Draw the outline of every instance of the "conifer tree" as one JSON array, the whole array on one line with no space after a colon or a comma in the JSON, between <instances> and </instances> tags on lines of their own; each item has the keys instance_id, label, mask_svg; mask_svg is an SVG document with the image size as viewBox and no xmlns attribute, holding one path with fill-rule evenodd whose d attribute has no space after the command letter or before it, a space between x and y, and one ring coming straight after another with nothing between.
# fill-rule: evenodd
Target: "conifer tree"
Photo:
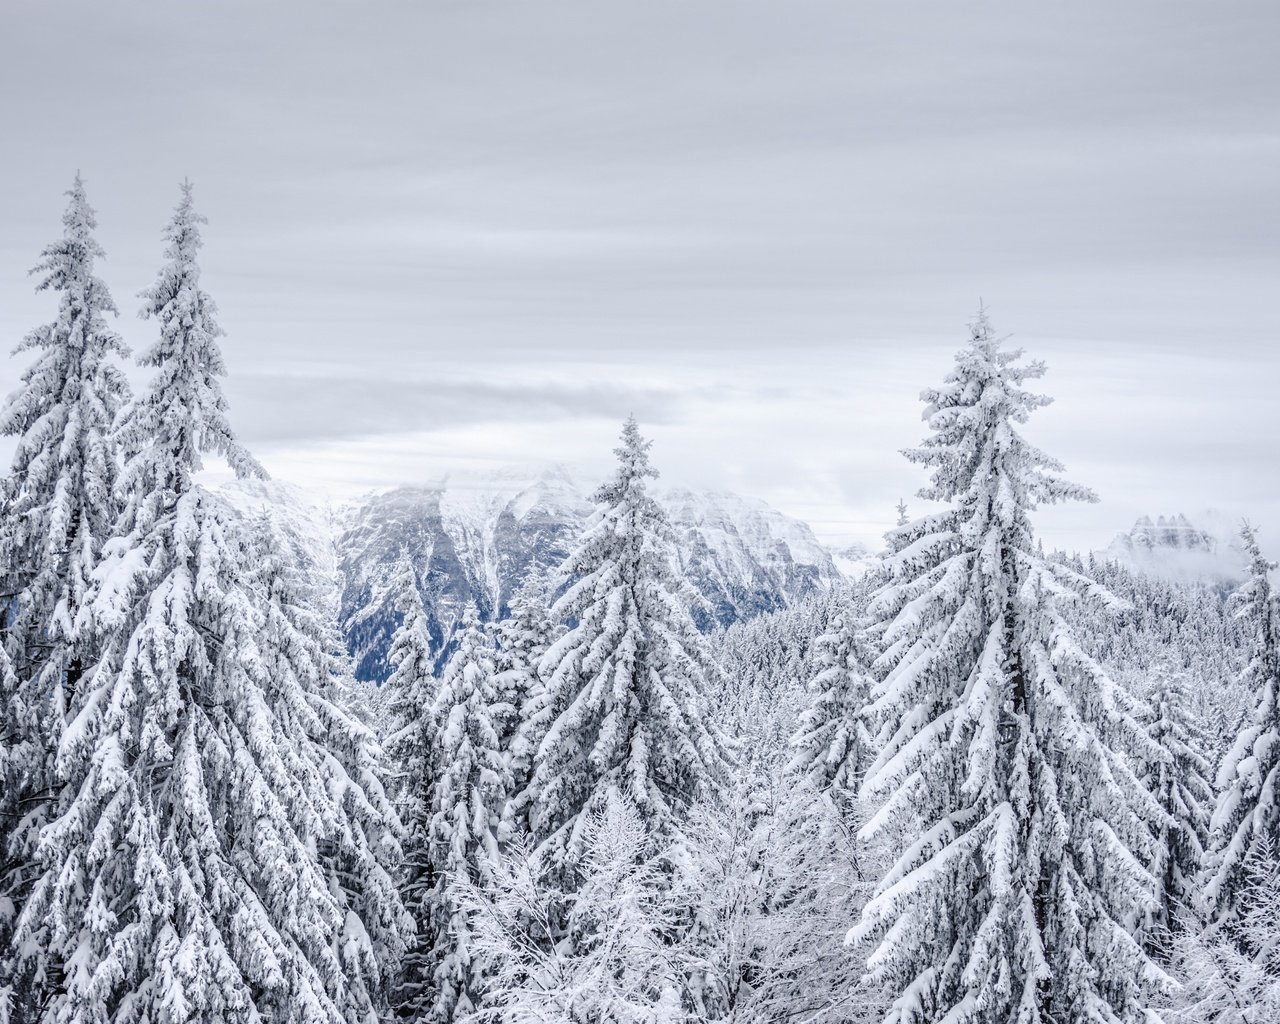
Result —
<instances>
[{"instance_id":1,"label":"conifer tree","mask_svg":"<svg viewBox=\"0 0 1280 1024\"><path fill-rule=\"evenodd\" d=\"M193 481L205 454L220 453L241 476L262 471L229 430L219 378L224 372L212 302L200 287L197 259L201 222L187 186L167 231L167 262L145 297L144 315L157 319L161 338L141 359L156 370L150 388L131 412L123 432L125 509L95 577L94 624L103 634L103 654L75 698L57 761L69 798L40 838L40 876L17 927L26 957L57 982L38 1019L49 1024L157 1024L262 1020L348 1024L371 1019L380 1006L375 960L382 918L362 919L333 884L341 863L327 851L348 849L364 826L349 808L369 795L326 748L339 709L302 669L286 671L278 648L292 641L255 579L253 534L225 503Z\"/></svg>"},{"instance_id":2,"label":"conifer tree","mask_svg":"<svg viewBox=\"0 0 1280 1024\"><path fill-rule=\"evenodd\" d=\"M20 855L11 859L0 847L0 868L5 871L6 888L0 891L0 1024L24 1020L41 998L41 987L29 970L21 971L10 940L23 892L21 888L22 868L35 859L15 844L15 852ZM30 750L7 735L0 735L0 809L6 826L0 840L14 833L13 825L21 811L21 800L27 798ZM0 642L0 691L10 700L17 691L17 680L4 644Z\"/></svg>"},{"instance_id":3,"label":"conifer tree","mask_svg":"<svg viewBox=\"0 0 1280 1024\"><path fill-rule=\"evenodd\" d=\"M259 518L254 536L257 589L263 599L264 623L262 654L268 679L291 682L298 690L324 698L314 702L319 728L313 739L328 755L323 762L327 788L340 806L342 826L320 842L320 854L334 898L354 913L360 929L344 937L359 965L347 973L358 1005L383 1006L413 926L400 900L396 874L401 869L402 853L398 837L401 826L385 784L390 772L376 734L365 718L368 713L338 631L334 587L326 591L313 574L304 574L286 535L268 513Z\"/></svg>"},{"instance_id":4,"label":"conifer tree","mask_svg":"<svg viewBox=\"0 0 1280 1024\"><path fill-rule=\"evenodd\" d=\"M401 620L393 635L388 657L394 671L386 682L388 715L391 731L385 746L396 768L395 790L397 806L404 830L401 881L402 900L416 930L402 962L393 1000L398 1016L424 1020L432 1004L433 948L434 932L429 928L431 895L437 883L430 852L433 794L436 775L436 726L433 709L437 691L431 638L415 572L406 552L401 551L391 582L393 598Z\"/></svg>"},{"instance_id":5,"label":"conifer tree","mask_svg":"<svg viewBox=\"0 0 1280 1024\"><path fill-rule=\"evenodd\" d=\"M661 833L703 790L720 791L725 785L726 757L722 742L708 718L707 689L717 672L681 598L673 569L670 530L664 511L646 491L646 481L657 475L648 462L650 443L642 438L632 417L624 425L616 475L596 492L597 512L577 548L562 565L561 576L574 581L552 608L552 618L576 624L546 652L540 669L547 693L541 711L549 724L538 750L530 786L537 853L548 867L571 865L581 856L583 812L602 810L613 791L633 803L651 834Z\"/></svg>"},{"instance_id":6,"label":"conifer tree","mask_svg":"<svg viewBox=\"0 0 1280 1024\"><path fill-rule=\"evenodd\" d=\"M84 609L103 544L114 526L117 461L113 434L116 417L130 394L117 360L129 351L105 318L118 312L106 284L94 274L96 260L106 255L94 237L97 221L78 173L63 218L63 237L45 248L33 273L41 276L37 290L59 294L58 318L31 331L14 351L37 353L0 412L0 433L17 439L11 469L0 496L0 637L7 654L0 690L0 974L9 976L33 1004L38 1000L36 979L16 976L17 966L5 967L9 932L36 874L35 845L40 828L57 809L56 751L69 705L97 651Z\"/></svg>"},{"instance_id":7,"label":"conifer tree","mask_svg":"<svg viewBox=\"0 0 1280 1024\"><path fill-rule=\"evenodd\" d=\"M1200 931L1188 930L1173 944L1180 985L1162 1019L1173 1024L1267 1024L1280 1019L1280 857L1264 836L1245 858L1243 881L1235 906L1236 915L1229 930L1211 926Z\"/></svg>"},{"instance_id":8,"label":"conifer tree","mask_svg":"<svg viewBox=\"0 0 1280 1024\"><path fill-rule=\"evenodd\" d=\"M426 1020L446 1022L465 1017L478 1006L485 989L486 964L472 949L472 930L468 913L460 902L457 887L464 883L480 884L489 881L498 858L497 832L510 787L510 777L495 727L494 650L471 602L464 613L458 645L443 674L433 710L436 727L435 762L439 769L433 790L430 854L435 885L428 899L428 924L432 939L433 993Z\"/></svg>"},{"instance_id":9,"label":"conifer tree","mask_svg":"<svg viewBox=\"0 0 1280 1024\"><path fill-rule=\"evenodd\" d=\"M1238 614L1250 626L1250 659L1242 679L1254 698L1251 713L1224 759L1218 775L1219 798L1210 824L1213 835L1205 893L1213 920L1231 930L1239 918L1239 903L1247 874L1247 863L1265 842L1272 849L1280 849L1280 697L1280 603L1270 581L1275 564L1263 556L1254 528L1246 524L1241 534L1249 562L1249 578L1232 597Z\"/></svg>"},{"instance_id":10,"label":"conifer tree","mask_svg":"<svg viewBox=\"0 0 1280 1024\"><path fill-rule=\"evenodd\" d=\"M524 582L513 598L509 616L496 625L495 689L499 704L510 710L495 721L511 778L512 793L504 817L504 839L510 833L528 831L528 806L526 802L535 753L549 724L545 715L546 691L539 673L540 663L554 637L548 606L550 584L543 572L535 571Z\"/></svg>"},{"instance_id":11,"label":"conifer tree","mask_svg":"<svg viewBox=\"0 0 1280 1024\"><path fill-rule=\"evenodd\" d=\"M851 615L838 615L831 631L818 638L816 645L820 670L809 685L814 698L801 717L791 741L792 752L791 769L808 779L816 790L830 794L838 807L847 811L856 799L864 771L874 755L875 746L866 715L872 684L869 667L872 656L860 627Z\"/></svg>"},{"instance_id":12,"label":"conifer tree","mask_svg":"<svg viewBox=\"0 0 1280 1024\"><path fill-rule=\"evenodd\" d=\"M490 885L462 884L459 896L475 923L474 945L494 967L486 1004L473 1019L488 1024L676 1024L702 1019L685 1013L680 998L681 951L670 944L679 916L664 882L670 868L652 851L653 836L643 818L623 797L614 795L600 808L586 814L580 884L567 890L530 867L532 859L519 844L497 864ZM566 922L576 941L553 941Z\"/></svg>"},{"instance_id":13,"label":"conifer tree","mask_svg":"<svg viewBox=\"0 0 1280 1024\"><path fill-rule=\"evenodd\" d=\"M971 340L942 386L922 392L931 435L906 457L932 469L932 480L919 497L949 506L907 528L912 538L886 559L891 577L871 603L883 676L870 711L887 716L886 745L868 771L864 791L883 802L863 833L910 837L865 909L853 936L876 944L868 960L868 980L886 987L894 1000L885 1020L898 1024L1137 1022L1144 1015L1145 984L1161 977L1126 927L1150 906L1154 880L1142 867L1160 811L1118 751L1146 749L1131 701L1077 645L1061 609L1084 598L1105 599L1087 579L1039 556L1028 514L1041 502L1091 498L1091 493L1059 478L1059 464L1027 443L1015 428L1049 399L1023 390L1045 367L1001 346L984 314L972 325Z\"/></svg>"},{"instance_id":14,"label":"conifer tree","mask_svg":"<svg viewBox=\"0 0 1280 1024\"><path fill-rule=\"evenodd\" d=\"M1158 665L1146 712L1147 733L1158 756L1147 764L1142 780L1167 817L1158 831L1150 870L1157 883L1155 907L1147 921L1148 947L1167 960L1172 943L1186 928L1189 911L1195 908L1208 839L1208 827L1215 794L1208 780L1212 768L1204 755L1205 739L1189 708L1188 690L1183 675Z\"/></svg>"}]
</instances>

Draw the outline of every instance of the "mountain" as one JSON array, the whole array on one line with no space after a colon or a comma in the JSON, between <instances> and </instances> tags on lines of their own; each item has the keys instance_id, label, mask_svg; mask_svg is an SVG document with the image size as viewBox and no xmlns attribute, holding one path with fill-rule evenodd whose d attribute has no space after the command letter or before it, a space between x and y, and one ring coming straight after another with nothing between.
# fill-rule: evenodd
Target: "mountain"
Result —
<instances>
[{"instance_id":1,"label":"mountain","mask_svg":"<svg viewBox=\"0 0 1280 1024\"><path fill-rule=\"evenodd\" d=\"M1140 517L1128 532L1119 534L1100 555L1138 572L1175 582L1202 582L1221 589L1230 589L1242 580L1247 559L1240 546L1235 525L1219 514L1206 511L1194 523L1184 515L1160 516L1153 522L1149 516Z\"/></svg>"},{"instance_id":2,"label":"mountain","mask_svg":"<svg viewBox=\"0 0 1280 1024\"><path fill-rule=\"evenodd\" d=\"M841 578L830 553L820 545L807 524L787 516L758 499L749 499L725 492L704 493L678 489L656 494L668 513L676 539L680 572L703 599L692 611L700 629L722 626L765 612L777 611Z\"/></svg>"},{"instance_id":3,"label":"mountain","mask_svg":"<svg viewBox=\"0 0 1280 1024\"><path fill-rule=\"evenodd\" d=\"M343 512L335 541L338 576L342 583L340 614L359 678L381 680L389 671L384 658L397 621L387 587L396 560L403 549L416 567L434 641L444 646L468 601L475 601L483 619L502 618L516 589L535 571L554 571L565 558L593 510L588 493L561 466L535 471L514 469L476 479L446 479L432 485L406 486L368 497ZM693 589L693 616L703 630L785 607L842 579L830 553L819 544L809 527L761 502L726 493L704 493L676 489L655 494L670 514L681 574Z\"/></svg>"},{"instance_id":4,"label":"mountain","mask_svg":"<svg viewBox=\"0 0 1280 1024\"><path fill-rule=\"evenodd\" d=\"M294 556L313 579L336 591L337 564L334 543L337 513L324 497L284 481L245 479L223 483L217 492L235 509L246 518L269 515L275 530L289 545Z\"/></svg>"},{"instance_id":5,"label":"mountain","mask_svg":"<svg viewBox=\"0 0 1280 1024\"><path fill-rule=\"evenodd\" d=\"M865 544L855 542L842 548L834 548L828 549L838 572L846 579L852 580L861 578L880 562L881 557Z\"/></svg>"}]
</instances>

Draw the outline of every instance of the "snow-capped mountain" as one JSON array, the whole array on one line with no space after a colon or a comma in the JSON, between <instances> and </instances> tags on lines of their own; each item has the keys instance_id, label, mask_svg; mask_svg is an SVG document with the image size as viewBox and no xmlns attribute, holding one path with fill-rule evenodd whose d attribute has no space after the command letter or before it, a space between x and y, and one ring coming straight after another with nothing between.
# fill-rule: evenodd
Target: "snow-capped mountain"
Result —
<instances>
[{"instance_id":1,"label":"snow-capped mountain","mask_svg":"<svg viewBox=\"0 0 1280 1024\"><path fill-rule=\"evenodd\" d=\"M681 572L705 602L694 610L695 618L704 629L712 624L727 625L739 619L789 606L796 599L824 587L841 577L829 552L821 546L807 524L782 514L761 500L744 498L725 492L703 493L680 489L657 493L669 515L675 533Z\"/></svg>"},{"instance_id":2,"label":"snow-capped mountain","mask_svg":"<svg viewBox=\"0 0 1280 1024\"><path fill-rule=\"evenodd\" d=\"M247 518L269 515L274 529L291 547L294 554L308 571L335 586L337 565L334 541L336 534L336 512L324 497L284 481L246 479L227 482L218 488L218 492L230 505Z\"/></svg>"},{"instance_id":3,"label":"snow-capped mountain","mask_svg":"<svg viewBox=\"0 0 1280 1024\"><path fill-rule=\"evenodd\" d=\"M511 597L532 571L553 571L564 559L593 510L589 488L578 483L561 467L536 470L511 469L480 478L448 478L432 484L405 486L369 496L334 513L312 502L301 492L276 483L236 485L229 489L230 500L248 512L273 501L284 507L276 517L301 544L317 548L312 560L318 572L334 571L340 590L340 615L359 678L379 680L388 672L384 656L397 621L387 588L395 562L404 549L416 569L433 636L439 646L450 636L468 601L475 601L484 620L504 615ZM656 494L670 513L681 571L698 600L692 611L700 626L708 628L784 607L841 579L841 571L807 526L758 501L729 494L672 490Z\"/></svg>"},{"instance_id":4,"label":"snow-capped mountain","mask_svg":"<svg viewBox=\"0 0 1280 1024\"><path fill-rule=\"evenodd\" d=\"M1139 572L1176 582L1202 582L1225 589L1235 586L1243 577L1247 560L1240 545L1236 525L1217 513L1208 512L1196 517L1194 524L1186 515L1158 516L1154 521L1148 516L1140 517L1129 531L1118 535L1101 554Z\"/></svg>"},{"instance_id":5,"label":"snow-capped mountain","mask_svg":"<svg viewBox=\"0 0 1280 1024\"><path fill-rule=\"evenodd\" d=\"M837 570L844 578L852 580L863 576L880 562L881 557L865 544L855 542L841 548L829 548L830 553Z\"/></svg>"}]
</instances>

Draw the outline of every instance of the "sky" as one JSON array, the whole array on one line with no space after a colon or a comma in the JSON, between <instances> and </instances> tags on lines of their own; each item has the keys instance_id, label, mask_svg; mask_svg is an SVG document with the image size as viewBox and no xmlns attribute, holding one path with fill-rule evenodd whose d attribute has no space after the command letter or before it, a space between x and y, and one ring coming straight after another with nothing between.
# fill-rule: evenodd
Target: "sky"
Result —
<instances>
[{"instance_id":1,"label":"sky","mask_svg":"<svg viewBox=\"0 0 1280 1024\"><path fill-rule=\"evenodd\" d=\"M1036 520L1049 546L1097 548L1139 516L1213 509L1259 522L1280 554L1280 450L1275 435L1280 353L1280 5L1267 2L885 3L838 0L430 0L426 2L12 3L0 6L0 343L8 349L56 309L26 274L59 229L66 187L82 171L108 256L99 268L123 312L116 326L137 351L155 331L134 312L162 260L161 232L187 176L207 217L204 283L220 307L233 424L274 475L343 498L371 489L517 463L565 462L586 480L607 472L621 419L638 416L667 484L751 494L809 522L828 543L874 542L926 478L899 453L925 436L918 393L944 376L981 301L998 331L1050 366L1042 388L1056 399L1025 431L1101 497L1097 504L1041 510ZM0 393L15 388L27 356L0 361Z\"/></svg>"}]
</instances>

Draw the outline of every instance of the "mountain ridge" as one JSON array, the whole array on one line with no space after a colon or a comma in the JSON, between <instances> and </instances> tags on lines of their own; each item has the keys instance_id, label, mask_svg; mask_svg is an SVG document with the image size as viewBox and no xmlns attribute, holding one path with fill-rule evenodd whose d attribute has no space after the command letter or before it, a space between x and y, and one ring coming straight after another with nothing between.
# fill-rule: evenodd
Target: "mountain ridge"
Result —
<instances>
[{"instance_id":1,"label":"mountain ridge","mask_svg":"<svg viewBox=\"0 0 1280 1024\"><path fill-rule=\"evenodd\" d=\"M390 672L385 656L398 619L389 585L396 562L404 550L414 567L436 650L444 653L467 602L475 602L483 621L504 616L516 589L532 574L554 573L595 511L588 492L563 465L537 467L509 467L478 477L444 476L428 482L400 485L336 506L287 483L253 481L228 484L222 489L233 506L248 516L270 506L278 528L330 595L359 678L379 683ZM820 543L809 525L757 499L723 491L702 492L678 487L653 490L672 523L677 569L696 598L690 612L704 631L782 610L862 575L876 564L879 555L861 544L835 550ZM1224 518L1173 516L1143 517L1096 554L1149 576L1180 582L1201 581L1224 591L1239 581L1245 562Z\"/></svg>"},{"instance_id":2,"label":"mountain ridge","mask_svg":"<svg viewBox=\"0 0 1280 1024\"><path fill-rule=\"evenodd\" d=\"M532 573L553 572L568 555L594 510L589 493L562 465L535 468L509 467L475 477L449 476L374 492L341 506L326 509L293 486L278 482L231 483L224 488L232 504L247 514L269 503L280 508L279 520L295 547L312 550L312 569L332 578L336 606L358 678L380 682L387 675L386 652L397 621L388 582L402 550L414 566L436 649L444 651L467 603L474 601L484 621L503 616L515 591ZM700 492L686 488L654 489L655 496L667 511L675 543L676 568L698 598L691 611L703 630L785 608L813 593L838 585L846 577L808 525L759 500L724 491Z\"/></svg>"}]
</instances>

